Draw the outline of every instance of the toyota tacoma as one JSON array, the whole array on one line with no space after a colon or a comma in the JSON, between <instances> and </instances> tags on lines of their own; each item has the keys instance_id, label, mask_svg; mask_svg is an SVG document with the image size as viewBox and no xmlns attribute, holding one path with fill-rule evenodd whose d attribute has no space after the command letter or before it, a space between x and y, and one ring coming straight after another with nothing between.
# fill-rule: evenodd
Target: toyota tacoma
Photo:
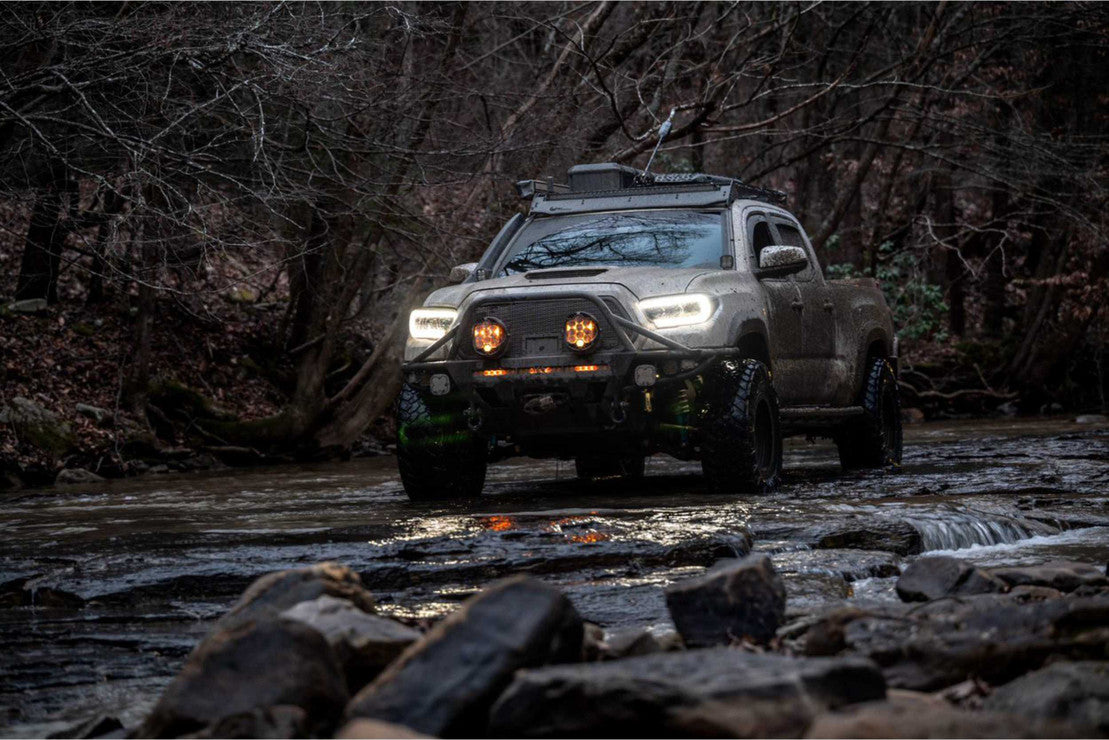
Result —
<instances>
[{"instance_id":1,"label":"toyota tacoma","mask_svg":"<svg viewBox=\"0 0 1109 740\"><path fill-rule=\"evenodd\" d=\"M574 459L579 478L641 477L646 457L660 451L684 460L699 459L708 487L715 492L769 492L780 484L784 435L828 436L835 441L843 468L899 466L902 442L897 376L898 345L889 308L874 279L826 280L803 226L783 207L784 195L727 177L700 174L648 175L618 164L595 164L570 167L567 183L521 180L516 189L531 203L528 215L517 214L504 226L479 261L452 270L453 285L434 291L410 317L397 415L399 471L406 491L412 500L474 496L483 489L488 461L510 455Z\"/></svg>"}]
</instances>

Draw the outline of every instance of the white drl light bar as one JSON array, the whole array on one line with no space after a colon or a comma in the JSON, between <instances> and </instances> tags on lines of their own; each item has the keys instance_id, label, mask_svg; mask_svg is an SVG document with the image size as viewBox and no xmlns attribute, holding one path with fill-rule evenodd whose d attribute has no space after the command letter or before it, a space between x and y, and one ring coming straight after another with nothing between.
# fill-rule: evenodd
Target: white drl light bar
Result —
<instances>
[{"instance_id":1,"label":"white drl light bar","mask_svg":"<svg viewBox=\"0 0 1109 740\"><path fill-rule=\"evenodd\" d=\"M418 308L411 312L409 320L409 333L412 338L418 339L437 340L443 337L456 319L457 313L456 309L434 308Z\"/></svg>"},{"instance_id":2,"label":"white drl light bar","mask_svg":"<svg viewBox=\"0 0 1109 740\"><path fill-rule=\"evenodd\" d=\"M639 307L649 321L657 328L667 328L700 324L710 319L713 313L713 302L709 296L702 294L680 294L646 299L639 302Z\"/></svg>"}]
</instances>

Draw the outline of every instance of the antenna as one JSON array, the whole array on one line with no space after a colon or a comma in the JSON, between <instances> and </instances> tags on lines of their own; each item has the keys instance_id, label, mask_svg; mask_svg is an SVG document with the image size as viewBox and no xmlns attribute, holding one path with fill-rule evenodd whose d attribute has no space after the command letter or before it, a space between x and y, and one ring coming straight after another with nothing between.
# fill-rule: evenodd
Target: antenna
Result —
<instances>
[{"instance_id":1,"label":"antenna","mask_svg":"<svg viewBox=\"0 0 1109 740\"><path fill-rule=\"evenodd\" d=\"M640 176L640 178L646 180L649 169L662 142L669 133L672 126L672 119L675 115L676 109L672 108L668 117L660 126L658 133L658 140L646 166Z\"/></svg>"}]
</instances>

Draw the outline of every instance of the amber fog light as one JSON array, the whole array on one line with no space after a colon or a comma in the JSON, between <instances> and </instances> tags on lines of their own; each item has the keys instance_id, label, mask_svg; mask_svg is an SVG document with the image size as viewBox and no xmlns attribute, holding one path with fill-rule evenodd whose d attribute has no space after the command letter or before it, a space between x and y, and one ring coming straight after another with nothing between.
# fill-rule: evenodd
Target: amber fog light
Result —
<instances>
[{"instance_id":1,"label":"amber fog light","mask_svg":"<svg viewBox=\"0 0 1109 740\"><path fill-rule=\"evenodd\" d=\"M596 320L590 315L583 313L577 313L568 318L565 327L565 341L572 350L579 352L583 352L592 348L598 338L599 330Z\"/></svg>"},{"instance_id":2,"label":"amber fog light","mask_svg":"<svg viewBox=\"0 0 1109 740\"><path fill-rule=\"evenodd\" d=\"M503 350L507 339L507 332L504 326L499 320L489 317L475 324L473 328L473 347L480 354L491 357L495 356Z\"/></svg>"}]
</instances>

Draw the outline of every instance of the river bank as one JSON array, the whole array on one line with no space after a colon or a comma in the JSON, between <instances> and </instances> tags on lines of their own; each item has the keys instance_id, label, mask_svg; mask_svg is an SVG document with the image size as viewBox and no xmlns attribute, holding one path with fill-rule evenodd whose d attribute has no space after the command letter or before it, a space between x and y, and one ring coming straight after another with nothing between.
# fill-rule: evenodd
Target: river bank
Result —
<instances>
[{"instance_id":1,"label":"river bank","mask_svg":"<svg viewBox=\"0 0 1109 740\"><path fill-rule=\"evenodd\" d=\"M412 504L404 498L390 458L142 478L6 494L0 569L6 607L0 610L0 639L13 647L0 694L5 737L50 733L99 711L118 716L130 728L141 722L187 655L252 580L268 572L329 560L351 565L374 596L378 613L424 630L493 580L525 572L561 589L584 619L610 632L641 628L664 639L675 631L663 590L750 546L770 556L785 585L787 625L836 608L900 605L896 580L923 555L948 554L984 567L1027 566L1065 558L1105 569L1109 554L1109 434L1104 425L1004 419L986 422L926 423L908 427L905 467L899 474L841 474L831 446L793 441L787 449L785 486L775 496L718 498L703 492L696 465L653 457L643 483L581 487L565 463L513 460L492 466L486 495L465 504Z\"/></svg>"}]
</instances>

